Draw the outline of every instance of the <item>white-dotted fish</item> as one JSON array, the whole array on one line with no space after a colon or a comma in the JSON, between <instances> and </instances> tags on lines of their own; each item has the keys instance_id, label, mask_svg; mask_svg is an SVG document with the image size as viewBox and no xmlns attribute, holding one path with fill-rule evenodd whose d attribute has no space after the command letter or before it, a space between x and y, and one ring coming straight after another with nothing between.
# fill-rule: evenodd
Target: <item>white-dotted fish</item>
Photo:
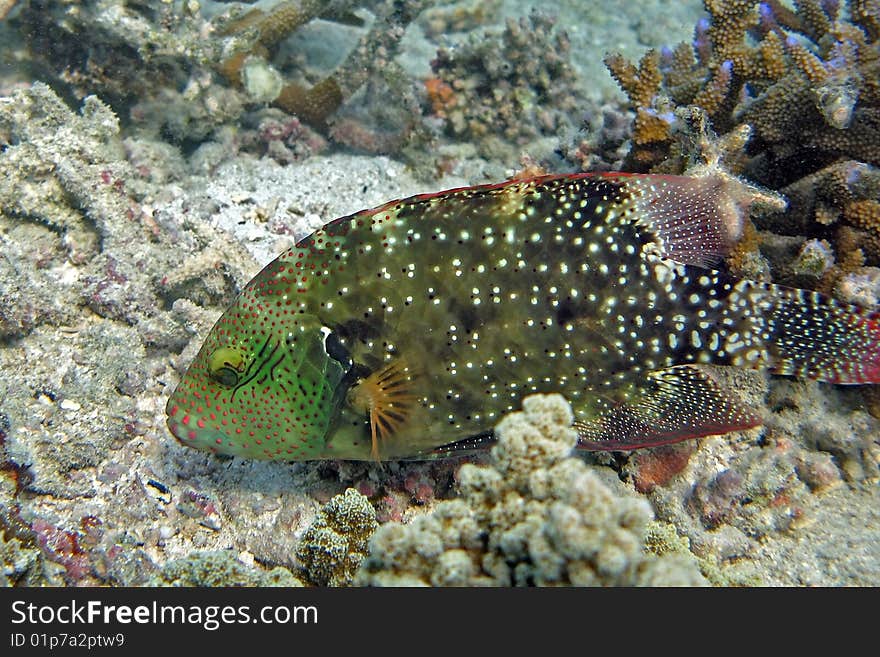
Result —
<instances>
[{"instance_id":1,"label":"white-dotted fish","mask_svg":"<svg viewBox=\"0 0 880 657\"><path fill-rule=\"evenodd\" d=\"M747 367L840 383L880 382L880 330L877 315L811 292L733 278L712 268L738 240L750 198L743 183L713 174L698 178L649 175L581 174L541 177L417 196L334 220L277 258L252 280L216 324L166 406L170 430L183 444L223 454L278 460L433 458L486 447L494 424L532 392L561 392L572 402L583 449L629 450L755 426L761 418L722 389L698 364Z\"/></svg>"}]
</instances>

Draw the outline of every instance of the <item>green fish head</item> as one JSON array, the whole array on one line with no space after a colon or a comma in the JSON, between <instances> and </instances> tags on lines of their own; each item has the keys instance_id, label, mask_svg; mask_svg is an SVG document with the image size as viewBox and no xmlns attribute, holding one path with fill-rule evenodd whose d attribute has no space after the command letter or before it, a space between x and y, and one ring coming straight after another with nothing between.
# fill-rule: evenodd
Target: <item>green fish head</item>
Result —
<instances>
[{"instance_id":1,"label":"green fish head","mask_svg":"<svg viewBox=\"0 0 880 657\"><path fill-rule=\"evenodd\" d=\"M219 454L288 461L321 458L326 446L326 437L344 399L345 385L340 385L350 367L346 352L333 349L331 333L316 317L302 313L295 300L296 292L282 282L276 260L247 286L235 303L216 323L195 359L165 406L169 428L175 437L185 445Z\"/></svg>"}]
</instances>

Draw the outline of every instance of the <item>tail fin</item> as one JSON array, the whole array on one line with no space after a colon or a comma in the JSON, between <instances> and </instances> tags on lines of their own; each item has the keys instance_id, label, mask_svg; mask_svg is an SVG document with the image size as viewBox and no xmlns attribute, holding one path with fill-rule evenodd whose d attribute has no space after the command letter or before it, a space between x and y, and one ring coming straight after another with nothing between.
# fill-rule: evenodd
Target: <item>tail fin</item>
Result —
<instances>
[{"instance_id":1,"label":"tail fin","mask_svg":"<svg viewBox=\"0 0 880 657\"><path fill-rule=\"evenodd\" d=\"M880 383L880 313L869 311L858 306L839 302L815 292L769 285L769 305L764 314L767 338L765 344L770 360L771 371L779 374L805 377L838 384L857 384Z\"/></svg>"}]
</instances>

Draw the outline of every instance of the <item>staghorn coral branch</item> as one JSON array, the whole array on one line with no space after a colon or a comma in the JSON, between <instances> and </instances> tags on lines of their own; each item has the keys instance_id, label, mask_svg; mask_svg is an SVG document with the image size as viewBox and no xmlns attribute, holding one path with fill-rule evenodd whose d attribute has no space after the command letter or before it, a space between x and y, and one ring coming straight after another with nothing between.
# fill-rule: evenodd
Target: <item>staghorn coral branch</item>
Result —
<instances>
[{"instance_id":1,"label":"staghorn coral branch","mask_svg":"<svg viewBox=\"0 0 880 657\"><path fill-rule=\"evenodd\" d=\"M17 4L17 0L0 0L0 20L3 20L8 14L15 6Z\"/></svg>"}]
</instances>

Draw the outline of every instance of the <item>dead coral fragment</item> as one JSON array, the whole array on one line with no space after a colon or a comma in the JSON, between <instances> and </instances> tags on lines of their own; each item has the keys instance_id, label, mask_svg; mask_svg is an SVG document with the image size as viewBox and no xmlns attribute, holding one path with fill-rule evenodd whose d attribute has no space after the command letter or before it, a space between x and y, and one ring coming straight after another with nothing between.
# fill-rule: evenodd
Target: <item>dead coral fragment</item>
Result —
<instances>
[{"instance_id":1,"label":"dead coral fragment","mask_svg":"<svg viewBox=\"0 0 880 657\"><path fill-rule=\"evenodd\" d=\"M369 585L446 585L465 586L488 585L692 585L705 583L693 559L659 557L645 551L644 534L653 512L644 500L615 493L580 459L569 456L578 438L570 426L573 418L569 404L559 395L535 395L524 399L523 411L506 416L497 426L498 443L493 449L491 466L464 465L458 473L462 499L438 503L433 513L416 518L410 525L390 523L379 529L370 542L370 553L358 571L357 582Z\"/></svg>"},{"instance_id":2,"label":"dead coral fragment","mask_svg":"<svg viewBox=\"0 0 880 657\"><path fill-rule=\"evenodd\" d=\"M238 52L221 62L218 69L232 84L239 84L241 68L248 56L265 56L285 38L317 16L325 3L319 0L303 0L303 2L286 1L277 4L268 14L259 9L254 9L220 27L219 31L220 35L240 35L244 41L250 41L249 49Z\"/></svg>"},{"instance_id":3,"label":"dead coral fragment","mask_svg":"<svg viewBox=\"0 0 880 657\"><path fill-rule=\"evenodd\" d=\"M15 6L17 4L17 0L0 0L0 20L3 20L8 14Z\"/></svg>"},{"instance_id":4,"label":"dead coral fragment","mask_svg":"<svg viewBox=\"0 0 880 657\"><path fill-rule=\"evenodd\" d=\"M88 96L83 103L81 116L77 116L44 84L36 83L29 89L19 90L11 97L0 100L0 130L8 131L10 139L0 158L0 210L8 216L36 220L61 233L72 263L81 264L97 254L99 237L92 224L103 230L107 217L124 213L127 208L119 194L94 192L101 175L114 178L116 173L103 163L122 158L121 144L115 140L119 129L117 118L96 96ZM84 207L89 219L82 215Z\"/></svg>"},{"instance_id":5,"label":"dead coral fragment","mask_svg":"<svg viewBox=\"0 0 880 657\"><path fill-rule=\"evenodd\" d=\"M351 584L355 572L366 554L368 541L378 526L375 510L366 497L352 488L348 488L345 492L332 498L321 510L312 525L307 529L297 550L297 557L305 570L306 575L312 583L323 586L343 586Z\"/></svg>"},{"instance_id":6,"label":"dead coral fragment","mask_svg":"<svg viewBox=\"0 0 880 657\"><path fill-rule=\"evenodd\" d=\"M273 98L275 106L299 118L318 130L326 133L329 128L328 120L342 105L372 77L385 75L388 69L394 69L393 57L408 24L418 16L430 0L386 0L376 8L377 17L372 26L336 71L309 87L295 82L287 82ZM328 3L317 0L304 0L300 2L282 2L266 15L256 9L222 27L222 32L244 41L248 45L221 61L217 70L234 86L241 85L244 66L256 58L270 59L281 41L307 23L318 17L349 19L348 8L353 2Z\"/></svg>"},{"instance_id":7,"label":"dead coral fragment","mask_svg":"<svg viewBox=\"0 0 880 657\"><path fill-rule=\"evenodd\" d=\"M142 100L153 98L158 89L176 89L194 71L217 59L216 40L206 38L207 25L197 2L131 2L127 0L101 0L97 2L22 2L10 27L18 30L34 67L40 71L39 78L52 81L54 88L66 88L70 95L79 98L93 94L98 95L123 117L134 98Z\"/></svg>"}]
</instances>

